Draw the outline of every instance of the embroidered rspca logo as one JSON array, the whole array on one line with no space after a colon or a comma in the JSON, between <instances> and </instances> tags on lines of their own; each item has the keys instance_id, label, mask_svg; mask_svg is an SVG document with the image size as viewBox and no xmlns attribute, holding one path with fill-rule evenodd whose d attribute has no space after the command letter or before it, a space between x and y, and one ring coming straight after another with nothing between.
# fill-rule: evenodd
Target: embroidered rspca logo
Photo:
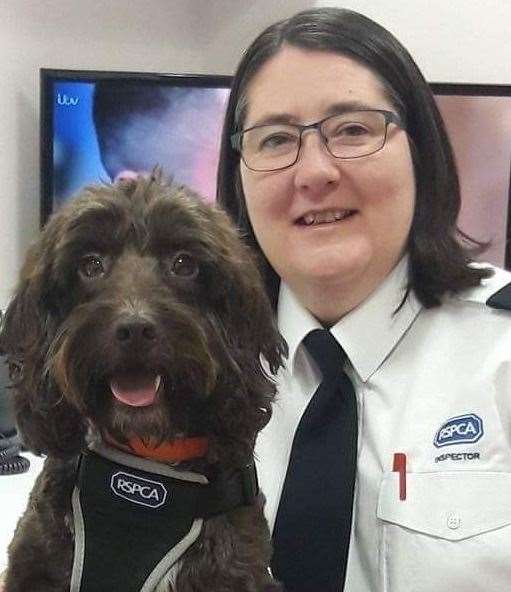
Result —
<instances>
[{"instance_id":1,"label":"embroidered rspca logo","mask_svg":"<svg viewBox=\"0 0 511 592\"><path fill-rule=\"evenodd\" d=\"M467 414L451 418L444 423L437 432L434 439L434 445L438 448L449 445L473 443L477 442L483 435L483 422L481 418L474 414Z\"/></svg>"},{"instance_id":2,"label":"embroidered rspca logo","mask_svg":"<svg viewBox=\"0 0 511 592\"><path fill-rule=\"evenodd\" d=\"M111 478L110 487L114 494L133 503L152 508L157 508L162 506L165 502L167 498L167 490L162 483L143 478L135 475L123 472L116 472Z\"/></svg>"}]
</instances>

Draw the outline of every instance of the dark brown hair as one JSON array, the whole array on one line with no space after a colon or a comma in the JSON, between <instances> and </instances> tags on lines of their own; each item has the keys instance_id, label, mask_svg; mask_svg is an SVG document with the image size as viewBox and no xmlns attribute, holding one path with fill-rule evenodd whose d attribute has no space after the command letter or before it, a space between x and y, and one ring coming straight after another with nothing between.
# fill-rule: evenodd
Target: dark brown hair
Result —
<instances>
[{"instance_id":1,"label":"dark brown hair","mask_svg":"<svg viewBox=\"0 0 511 592\"><path fill-rule=\"evenodd\" d=\"M290 18L274 24L261 33L246 51L235 74L224 125L218 174L218 201L230 214L247 240L259 253L265 269L268 293L275 307L280 280L260 249L248 218L239 171L240 156L232 147L230 141L231 134L242 129L246 112L246 92L251 80L261 67L286 44L304 49L331 52L349 56L374 72L382 82L391 102L405 123L413 159L416 187L416 205L407 247L410 259L409 284L425 308L440 305L443 294L456 292L479 284L482 278L490 276L492 270L468 266L474 255L486 245L469 237L458 229L456 224L461 202L458 176L452 150L444 124L428 84L408 52L390 32L365 16L348 10L333 8L319 8L301 12Z\"/></svg>"}]
</instances>

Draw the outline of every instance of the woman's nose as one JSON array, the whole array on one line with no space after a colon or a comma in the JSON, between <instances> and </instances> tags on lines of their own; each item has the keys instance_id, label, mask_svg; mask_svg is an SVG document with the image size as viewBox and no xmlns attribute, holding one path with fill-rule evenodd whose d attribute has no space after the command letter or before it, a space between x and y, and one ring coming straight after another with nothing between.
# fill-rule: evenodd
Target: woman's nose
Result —
<instances>
[{"instance_id":1,"label":"woman's nose","mask_svg":"<svg viewBox=\"0 0 511 592\"><path fill-rule=\"evenodd\" d=\"M323 191L326 188L330 188L336 184L340 178L340 170L337 159L329 153L320 133L308 133L302 135L302 140L299 157L295 165L295 186L299 189L314 193Z\"/></svg>"}]
</instances>

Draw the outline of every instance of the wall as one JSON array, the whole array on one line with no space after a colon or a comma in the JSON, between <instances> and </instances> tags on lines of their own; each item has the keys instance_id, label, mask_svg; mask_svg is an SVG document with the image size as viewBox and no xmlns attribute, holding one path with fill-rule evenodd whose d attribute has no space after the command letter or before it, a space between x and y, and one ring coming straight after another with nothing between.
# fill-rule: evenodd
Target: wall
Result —
<instances>
[{"instance_id":1,"label":"wall","mask_svg":"<svg viewBox=\"0 0 511 592\"><path fill-rule=\"evenodd\" d=\"M0 114L0 178L4 179L0 199L0 309L8 301L26 247L37 234L39 213L38 176L38 71L40 67L207 73L231 73L243 48L267 24L304 8L328 3L299 0L103 0L0 0ZM511 4L508 0L424 0L383 2L379 0L351 0L341 4L365 13L393 31L410 50L428 78L435 81L511 83L511 41L509 35Z\"/></svg>"},{"instance_id":2,"label":"wall","mask_svg":"<svg viewBox=\"0 0 511 592\"><path fill-rule=\"evenodd\" d=\"M323 1L316 1L317 6L339 6L362 12L387 28L407 47L428 80L433 82L451 82L511 84L511 38L510 34L511 4L508 0L395 0L388 2L377 0L367 0Z\"/></svg>"}]
</instances>

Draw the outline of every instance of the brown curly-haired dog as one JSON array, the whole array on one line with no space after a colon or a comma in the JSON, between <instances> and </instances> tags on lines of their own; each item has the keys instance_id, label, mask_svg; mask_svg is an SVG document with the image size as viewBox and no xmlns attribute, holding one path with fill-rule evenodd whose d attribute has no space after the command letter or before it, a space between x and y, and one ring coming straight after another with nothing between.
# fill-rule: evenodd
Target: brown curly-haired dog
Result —
<instances>
[{"instance_id":1,"label":"brown curly-haired dog","mask_svg":"<svg viewBox=\"0 0 511 592\"><path fill-rule=\"evenodd\" d=\"M63 208L50 220L37 243L29 250L17 292L6 313L0 337L0 349L7 354L14 384L14 406L18 426L28 449L48 456L10 546L6 592L62 592L70 590L125 592L100 571L99 581L75 583L77 511L72 501L84 458L95 457L91 450L115 450L114 459L138 458L133 453L150 457L149 466L170 467L170 481L175 472L192 476L184 495L187 500L208 483L215 485L213 497L246 485L246 466L251 464L256 433L268 422L275 387L260 361L265 358L270 375L279 369L285 350L253 259L222 212L205 204L188 189L165 183L155 175L148 179L90 188ZM157 579L138 574L136 561L126 559L121 568L144 584L131 589L185 592L256 592L281 589L268 574L270 543L259 494L244 504L236 494L231 504L213 500L221 510L206 516L196 540L190 544L166 576L160 565ZM133 477L132 484L120 481L113 503L130 505L129 520L145 522L135 511L151 513L162 492ZM130 529L123 526L122 535L115 540L115 557L124 557L123 539L130 545ZM93 518L89 528L108 528L109 510L101 519ZM145 529L156 533L168 527L163 518Z\"/></svg>"}]
</instances>

